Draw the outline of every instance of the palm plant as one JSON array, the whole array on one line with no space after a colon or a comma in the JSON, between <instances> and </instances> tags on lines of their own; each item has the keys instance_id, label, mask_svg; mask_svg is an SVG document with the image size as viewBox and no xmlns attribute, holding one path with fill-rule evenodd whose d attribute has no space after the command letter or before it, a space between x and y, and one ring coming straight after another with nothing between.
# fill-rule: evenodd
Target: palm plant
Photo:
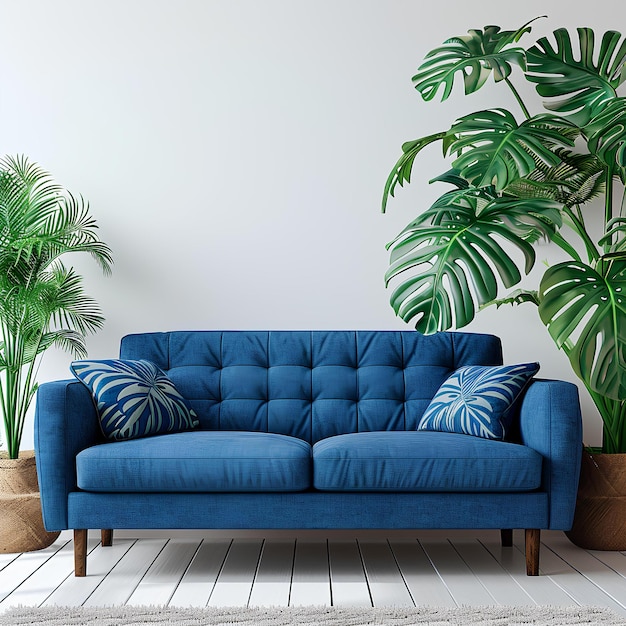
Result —
<instances>
[{"instance_id":1,"label":"palm plant","mask_svg":"<svg viewBox=\"0 0 626 626\"><path fill-rule=\"evenodd\" d=\"M85 252L93 256L105 273L110 272L112 261L110 249L96 237L96 222L90 217L88 204L81 198L76 198L54 182L49 174L23 157L4 157L0 162L0 329L0 400L9 458L17 459L27 410L37 389L36 373L43 351L54 345L80 356L86 356L85 335L100 328L104 320L95 301L84 294L81 276L63 264L62 257L68 252Z\"/></svg>"},{"instance_id":2,"label":"palm plant","mask_svg":"<svg viewBox=\"0 0 626 626\"><path fill-rule=\"evenodd\" d=\"M391 254L386 283L395 282L390 304L402 320L414 322L417 330L426 333L466 326L480 309L488 305L532 303L557 346L565 351L576 374L588 389L603 419L603 449L607 452L626 452L626 213L623 200L626 180L626 99L616 91L626 79L626 42L618 32L608 30L597 43L592 28L579 28L575 38L565 29L554 30L553 39L543 37L527 49L518 43L531 29L531 21L515 31L503 31L496 25L451 38L427 54L412 81L426 102L440 94L444 101L462 81L466 96L482 88L490 77L511 90L522 112L517 117L503 107L483 110L458 118L450 128L404 144L401 156L387 179L383 196L383 211L397 187L409 183L417 154L431 144L442 143L444 156L451 158L451 169L434 180L453 186L387 244ZM534 243L545 237L563 250L568 259L547 268L536 290L518 289L511 291L535 265ZM533 84L543 99L545 111L532 116L511 79L514 70ZM603 232L598 240L591 234L601 221Z\"/></svg>"}]
</instances>

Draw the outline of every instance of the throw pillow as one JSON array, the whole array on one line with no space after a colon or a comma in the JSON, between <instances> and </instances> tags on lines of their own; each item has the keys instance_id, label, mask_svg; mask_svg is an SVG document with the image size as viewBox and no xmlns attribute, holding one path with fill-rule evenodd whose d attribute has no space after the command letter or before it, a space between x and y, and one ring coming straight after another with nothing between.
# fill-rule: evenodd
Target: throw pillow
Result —
<instances>
[{"instance_id":1,"label":"throw pillow","mask_svg":"<svg viewBox=\"0 0 626 626\"><path fill-rule=\"evenodd\" d=\"M538 362L506 366L465 366L458 369L442 384L424 413L416 430L431 430L466 434L489 439L504 439L510 424L510 409L525 387L540 368Z\"/></svg>"},{"instance_id":2,"label":"throw pillow","mask_svg":"<svg viewBox=\"0 0 626 626\"><path fill-rule=\"evenodd\" d=\"M149 361L97 360L73 361L70 368L74 375L90 390L98 412L103 433L108 439L123 440L192 429L199 424L197 416L186 400L182 397L172 382L161 369Z\"/></svg>"}]
</instances>

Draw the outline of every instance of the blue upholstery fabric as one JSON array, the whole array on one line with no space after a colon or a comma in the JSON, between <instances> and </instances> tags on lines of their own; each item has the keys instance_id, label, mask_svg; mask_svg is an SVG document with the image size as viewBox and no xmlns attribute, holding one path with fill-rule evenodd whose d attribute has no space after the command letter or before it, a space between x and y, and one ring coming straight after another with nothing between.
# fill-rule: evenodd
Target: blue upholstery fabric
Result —
<instances>
[{"instance_id":1,"label":"blue upholstery fabric","mask_svg":"<svg viewBox=\"0 0 626 626\"><path fill-rule=\"evenodd\" d=\"M512 419L512 408L516 400L539 369L539 363L525 363L525 364L494 366L464 366L455 371L442 385L433 398L418 424L418 430L426 430L458 433L491 439L503 440L508 433Z\"/></svg>"},{"instance_id":2,"label":"blue upholstery fabric","mask_svg":"<svg viewBox=\"0 0 626 626\"><path fill-rule=\"evenodd\" d=\"M476 492L525 491L537 489L541 483L542 458L536 451L518 444L498 442L457 434L414 431L416 432L375 432L340 435L316 443L313 448L314 470L314 487L319 490L337 491L342 490L355 491Z\"/></svg>"},{"instance_id":3,"label":"blue upholstery fabric","mask_svg":"<svg viewBox=\"0 0 626 626\"><path fill-rule=\"evenodd\" d=\"M36 462L42 507L43 520L46 528L58 530L68 528L68 494L76 489L76 456L81 450L104 441L91 395L82 383L74 379L43 383L37 391L37 400L35 410L35 438Z\"/></svg>"},{"instance_id":4,"label":"blue upholstery fabric","mask_svg":"<svg viewBox=\"0 0 626 626\"><path fill-rule=\"evenodd\" d=\"M168 433L173 433L192 429L199 424L196 414L181 395L167 376L159 367L146 360L111 360L88 360L74 361L71 365L71 372L91 391L100 419L100 425L105 436L112 440L123 440Z\"/></svg>"},{"instance_id":5,"label":"blue upholstery fabric","mask_svg":"<svg viewBox=\"0 0 626 626\"><path fill-rule=\"evenodd\" d=\"M542 488L550 493L549 508L550 528L570 529L573 521L579 476L582 450L582 420L578 389L574 384L564 381L542 380L534 380L529 386L523 398L519 413L519 424L521 440L527 446L534 449L548 461L543 464Z\"/></svg>"},{"instance_id":6,"label":"blue upholstery fabric","mask_svg":"<svg viewBox=\"0 0 626 626\"><path fill-rule=\"evenodd\" d=\"M120 357L124 359L148 359L163 369L197 413L203 430L248 430L279 433L301 438L311 443L330 436L354 432L389 430L415 430L423 412L438 389L451 372L464 365L497 365L502 363L501 342L493 336L463 333L442 333L426 336L415 332L371 331L206 331L194 332L151 333L127 336L122 341Z\"/></svg>"},{"instance_id":7,"label":"blue upholstery fabric","mask_svg":"<svg viewBox=\"0 0 626 626\"><path fill-rule=\"evenodd\" d=\"M108 492L209 492L298 491L308 489L311 483L311 448L309 444L297 438L269 433L241 432L188 432L94 446L80 452L76 458L78 487L85 491Z\"/></svg>"},{"instance_id":8,"label":"blue upholstery fabric","mask_svg":"<svg viewBox=\"0 0 626 626\"><path fill-rule=\"evenodd\" d=\"M215 529L326 529L507 528L549 528L548 495L543 491L507 493L460 493L328 492L312 491L289 493L221 493L203 494L99 493L78 491L71 493L68 501L70 528L128 528L145 529L148 522L150 528L174 529L178 528Z\"/></svg>"},{"instance_id":9,"label":"blue upholstery fabric","mask_svg":"<svg viewBox=\"0 0 626 626\"><path fill-rule=\"evenodd\" d=\"M70 528L532 528L567 529L571 527L579 469L582 425L576 385L564 382L532 380L514 412L519 425L519 441L531 459L541 454L541 483L535 490L498 492L322 491L315 490L242 493L216 492L138 493L81 491L78 486L77 459L89 450L113 453L117 446L148 442L152 439L105 444L90 393L78 381L58 381L42 384L38 390L35 419L35 446L44 520L49 531ZM415 432L419 419L439 387L451 372L464 365L496 365L503 362L498 338L454 332L425 337L411 331L394 332L342 331L288 332L209 331L140 334L126 337L121 346L122 359L148 359L163 369L199 416L201 430L162 437L228 437L268 432L300 438L297 449L325 438L350 433L437 436L445 433ZM116 465L116 481L136 480L134 465L129 471ZM466 437L463 441L501 446L510 444ZM161 478L177 485L181 478L175 473ZM89 479L104 485L105 473ZM215 481L223 484L233 479L230 474ZM385 462L386 480L394 473ZM145 481L155 481L151 469Z\"/></svg>"}]
</instances>

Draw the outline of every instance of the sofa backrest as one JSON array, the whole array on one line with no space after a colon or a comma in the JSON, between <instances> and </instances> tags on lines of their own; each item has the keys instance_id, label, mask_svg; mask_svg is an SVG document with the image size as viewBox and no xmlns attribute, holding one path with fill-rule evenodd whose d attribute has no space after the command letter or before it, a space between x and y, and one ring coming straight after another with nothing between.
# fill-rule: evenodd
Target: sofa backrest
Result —
<instances>
[{"instance_id":1,"label":"sofa backrest","mask_svg":"<svg viewBox=\"0 0 626 626\"><path fill-rule=\"evenodd\" d=\"M333 435L364 431L413 430L438 388L452 371L463 365L497 365L502 363L501 342L492 335L448 332L425 336L413 331L186 331L127 335L122 339L120 357L131 360L144 359L152 361L165 371L199 416L202 430L250 430L291 435L312 443Z\"/></svg>"}]
</instances>

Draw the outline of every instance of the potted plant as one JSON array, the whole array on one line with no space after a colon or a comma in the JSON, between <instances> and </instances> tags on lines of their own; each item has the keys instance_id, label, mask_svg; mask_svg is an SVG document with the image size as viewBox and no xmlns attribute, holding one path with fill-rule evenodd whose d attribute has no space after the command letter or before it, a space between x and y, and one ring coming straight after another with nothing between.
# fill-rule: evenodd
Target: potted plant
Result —
<instances>
[{"instance_id":1,"label":"potted plant","mask_svg":"<svg viewBox=\"0 0 626 626\"><path fill-rule=\"evenodd\" d=\"M511 91L520 108L514 113L501 107L473 112L458 118L450 127L404 144L401 156L387 179L383 196L383 211L398 185L409 183L417 154L432 144L440 144L452 168L433 180L450 186L432 205L421 212L390 244L390 264L386 274L386 284L395 283L390 302L397 315L424 334L467 325L481 308L491 304L528 304L534 306L556 345L566 353L574 371L588 389L603 421L603 455L585 456L584 470L593 469L591 477L582 473L576 517L570 538L581 546L605 549L626 549L626 499L612 499L623 507L612 516L594 513L585 501L585 488L606 484L614 495L618 479L626 483L626 333L626 210L624 196L626 177L626 98L618 96L618 89L626 79L626 40L617 32L609 30L598 39L591 28L579 28L574 36L563 28L525 48L519 41L531 31L530 22L510 32L491 25L449 39L426 55L413 80L416 89L427 102L440 94L442 101L462 85L466 94L472 94L492 81ZM564 260L546 268L536 290L515 288L536 264L533 244L544 237L562 251ZM514 74L534 84L545 110L532 113L513 83ZM590 539L580 529L585 517L595 528ZM610 520L611 529L599 529L600 517ZM607 475L602 471L606 463L620 468ZM601 223L601 237L592 235Z\"/></svg>"},{"instance_id":2,"label":"potted plant","mask_svg":"<svg viewBox=\"0 0 626 626\"><path fill-rule=\"evenodd\" d=\"M63 264L63 257L69 252L87 252L97 261L105 273L110 272L112 261L110 249L96 236L97 226L85 201L72 195L54 182L49 174L26 158L8 156L0 159L0 333L0 408L3 420L6 450L0 459L0 552L18 552L45 547L57 537L59 533L46 533L42 521L34 454L19 451L28 409L37 389L36 374L43 352L54 345L80 356L86 356L85 335L101 328L104 319L96 303L84 293L81 276Z\"/></svg>"}]
</instances>

